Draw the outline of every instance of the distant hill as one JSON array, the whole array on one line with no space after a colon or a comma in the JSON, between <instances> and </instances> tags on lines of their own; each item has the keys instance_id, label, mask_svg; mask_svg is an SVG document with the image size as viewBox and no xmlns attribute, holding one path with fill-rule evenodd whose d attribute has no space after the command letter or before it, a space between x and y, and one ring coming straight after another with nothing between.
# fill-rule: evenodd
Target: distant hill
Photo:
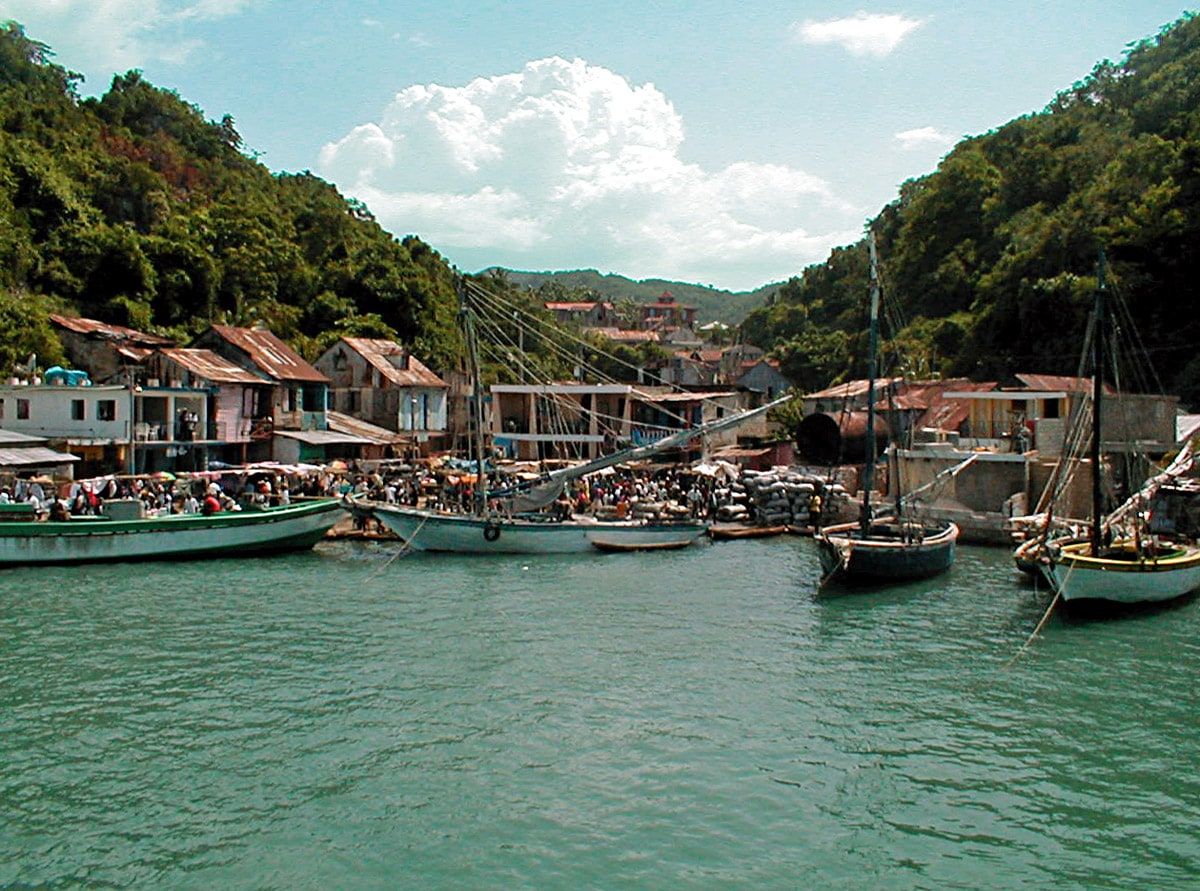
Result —
<instances>
[{"instance_id":1,"label":"distant hill","mask_svg":"<svg viewBox=\"0 0 1200 891\"><path fill-rule=\"evenodd\" d=\"M701 285L656 279L634 280L615 274L602 274L593 269L568 271L544 272L519 271L495 268L511 282L519 286L536 289L553 281L568 293L592 292L604 299L612 301L631 300L640 303L657 302L665 291L670 293L678 303L695 307L701 323L719 321L732 326L738 325L752 310L765 306L769 297L780 289L781 284L770 284L750 292L732 292Z\"/></svg>"}]
</instances>

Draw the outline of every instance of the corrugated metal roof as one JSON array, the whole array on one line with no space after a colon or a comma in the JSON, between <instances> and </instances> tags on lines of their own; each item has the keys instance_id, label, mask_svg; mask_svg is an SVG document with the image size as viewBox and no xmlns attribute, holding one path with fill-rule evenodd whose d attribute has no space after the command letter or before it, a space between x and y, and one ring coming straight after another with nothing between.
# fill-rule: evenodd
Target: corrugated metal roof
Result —
<instances>
[{"instance_id":1,"label":"corrugated metal roof","mask_svg":"<svg viewBox=\"0 0 1200 891\"><path fill-rule=\"evenodd\" d=\"M256 366L274 380L328 383L328 379L307 362L289 346L271 332L264 329L238 328L230 326L213 325L211 329L215 334L247 353Z\"/></svg>"},{"instance_id":2,"label":"corrugated metal roof","mask_svg":"<svg viewBox=\"0 0 1200 891\"><path fill-rule=\"evenodd\" d=\"M921 382L908 385L908 392L916 396L918 392L927 404L926 411L918 421L916 426L945 430L957 430L968 417L970 408L966 400L947 398L946 394L950 392L990 392L996 388L995 382L973 382L966 379L947 379L934 382Z\"/></svg>"},{"instance_id":3,"label":"corrugated metal roof","mask_svg":"<svg viewBox=\"0 0 1200 891\"><path fill-rule=\"evenodd\" d=\"M731 391L691 392L654 392L649 389L643 389L632 392L634 397L646 403L684 403L731 397L737 395Z\"/></svg>"},{"instance_id":4,"label":"corrugated metal roof","mask_svg":"<svg viewBox=\"0 0 1200 891\"><path fill-rule=\"evenodd\" d=\"M547 310L558 311L588 312L597 305L597 302L546 302L545 306Z\"/></svg>"},{"instance_id":5,"label":"corrugated metal roof","mask_svg":"<svg viewBox=\"0 0 1200 891\"><path fill-rule=\"evenodd\" d=\"M297 440L312 445L326 445L347 444L366 445L373 444L371 440L330 430L318 431L281 430L274 430L275 435Z\"/></svg>"},{"instance_id":6,"label":"corrugated metal roof","mask_svg":"<svg viewBox=\"0 0 1200 891\"><path fill-rule=\"evenodd\" d=\"M1092 392L1092 379L1058 375L1019 373L1015 377L1031 390L1047 391ZM1106 392L1114 392L1106 383L1105 388Z\"/></svg>"},{"instance_id":7,"label":"corrugated metal roof","mask_svg":"<svg viewBox=\"0 0 1200 891\"><path fill-rule=\"evenodd\" d=\"M0 448L0 467L24 467L53 465L76 462L80 460L78 456L60 452L44 447L32 447L28 448Z\"/></svg>"},{"instance_id":8,"label":"corrugated metal roof","mask_svg":"<svg viewBox=\"0 0 1200 891\"><path fill-rule=\"evenodd\" d=\"M343 341L390 381L398 386L436 388L448 389L449 385L434 373L401 345L386 339L343 337Z\"/></svg>"},{"instance_id":9,"label":"corrugated metal roof","mask_svg":"<svg viewBox=\"0 0 1200 891\"><path fill-rule=\"evenodd\" d=\"M195 348L169 348L161 350L162 355L196 375L210 381L217 383L270 384L270 382L248 370L238 366L211 350Z\"/></svg>"},{"instance_id":10,"label":"corrugated metal roof","mask_svg":"<svg viewBox=\"0 0 1200 891\"><path fill-rule=\"evenodd\" d=\"M860 379L833 386L814 393L805 394L803 398L807 400L816 399L851 398L866 395L869 388L869 381L865 379ZM902 380L902 378L883 378L875 380L877 390Z\"/></svg>"},{"instance_id":11,"label":"corrugated metal roof","mask_svg":"<svg viewBox=\"0 0 1200 891\"><path fill-rule=\"evenodd\" d=\"M108 340L127 345L137 344L146 347L173 346L175 341L124 327L86 318L76 318L52 314L50 318L52 322L77 333L98 339Z\"/></svg>"},{"instance_id":12,"label":"corrugated metal roof","mask_svg":"<svg viewBox=\"0 0 1200 891\"><path fill-rule=\"evenodd\" d=\"M47 438L35 435L15 431L0 429L0 445L7 446L12 446L20 444L37 444L47 442Z\"/></svg>"},{"instance_id":13,"label":"corrugated metal roof","mask_svg":"<svg viewBox=\"0 0 1200 891\"><path fill-rule=\"evenodd\" d=\"M411 435L402 434L345 414L328 410L326 414L330 429L337 432L364 438L378 444L390 444L400 442L408 442L412 439Z\"/></svg>"}]
</instances>

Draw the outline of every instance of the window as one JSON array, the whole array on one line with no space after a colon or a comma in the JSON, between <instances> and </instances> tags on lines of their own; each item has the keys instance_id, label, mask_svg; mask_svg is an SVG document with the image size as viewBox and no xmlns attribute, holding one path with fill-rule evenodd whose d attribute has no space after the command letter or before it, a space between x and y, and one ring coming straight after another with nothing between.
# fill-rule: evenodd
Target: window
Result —
<instances>
[{"instance_id":1,"label":"window","mask_svg":"<svg viewBox=\"0 0 1200 891\"><path fill-rule=\"evenodd\" d=\"M116 418L116 400L99 400L97 403L97 420L102 421L114 421Z\"/></svg>"},{"instance_id":2,"label":"window","mask_svg":"<svg viewBox=\"0 0 1200 891\"><path fill-rule=\"evenodd\" d=\"M0 420L3 420L4 414L5 400L0 398Z\"/></svg>"},{"instance_id":3,"label":"window","mask_svg":"<svg viewBox=\"0 0 1200 891\"><path fill-rule=\"evenodd\" d=\"M348 390L346 394L347 399L346 404L348 413L354 413L359 411L361 406L361 393L357 390Z\"/></svg>"},{"instance_id":4,"label":"window","mask_svg":"<svg viewBox=\"0 0 1200 891\"><path fill-rule=\"evenodd\" d=\"M22 420L28 420L30 417L30 399L17 398L17 419Z\"/></svg>"},{"instance_id":5,"label":"window","mask_svg":"<svg viewBox=\"0 0 1200 891\"><path fill-rule=\"evenodd\" d=\"M71 420L77 421L81 421L85 419L85 402L81 399L73 399L71 402Z\"/></svg>"}]
</instances>

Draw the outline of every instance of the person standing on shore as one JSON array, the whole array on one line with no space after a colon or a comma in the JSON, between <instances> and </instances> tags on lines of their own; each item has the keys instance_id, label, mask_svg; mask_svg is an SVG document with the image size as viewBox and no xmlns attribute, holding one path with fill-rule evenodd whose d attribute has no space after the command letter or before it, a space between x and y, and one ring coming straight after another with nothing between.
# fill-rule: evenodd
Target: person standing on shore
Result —
<instances>
[{"instance_id":1,"label":"person standing on shore","mask_svg":"<svg viewBox=\"0 0 1200 891\"><path fill-rule=\"evenodd\" d=\"M814 531L819 530L821 527L823 508L823 500L819 491L814 491L809 500L808 507L809 521L810 525Z\"/></svg>"}]
</instances>

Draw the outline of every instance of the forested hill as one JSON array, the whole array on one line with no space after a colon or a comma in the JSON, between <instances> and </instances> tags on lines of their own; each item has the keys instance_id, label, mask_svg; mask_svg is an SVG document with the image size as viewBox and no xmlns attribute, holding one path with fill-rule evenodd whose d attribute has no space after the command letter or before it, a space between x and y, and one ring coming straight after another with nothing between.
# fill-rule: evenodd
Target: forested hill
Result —
<instances>
[{"instance_id":1,"label":"forested hill","mask_svg":"<svg viewBox=\"0 0 1200 891\"><path fill-rule=\"evenodd\" d=\"M543 293L558 291L562 300L581 299L588 296L619 304L624 301L650 303L657 301L668 291L677 303L696 307L699 322L719 321L729 325L738 325L751 310L762 307L773 294L778 291L782 283L768 285L751 292L733 292L708 286L656 279L634 280L618 274L603 274L594 269L570 271L538 272L502 270L504 276L513 283L523 287L539 289Z\"/></svg>"},{"instance_id":2,"label":"forested hill","mask_svg":"<svg viewBox=\"0 0 1200 891\"><path fill-rule=\"evenodd\" d=\"M275 175L243 154L233 120L210 121L171 91L154 87L135 72L116 77L103 97L80 100L75 87L80 77L51 62L48 47L27 37L19 24L0 25L0 373L35 351L44 365L61 357L46 314L66 311L186 340L212 322L240 325L262 322L310 356L339 334L394 337L413 346L436 367L445 367L458 350L452 270L432 248L413 236L398 240L379 227L366 207L344 198L331 185L308 173Z\"/></svg>"},{"instance_id":3,"label":"forested hill","mask_svg":"<svg viewBox=\"0 0 1200 891\"><path fill-rule=\"evenodd\" d=\"M907 182L875 221L885 294L894 313L890 333L913 370L1001 381L1016 370L1074 374L1095 286L1098 249L1108 251L1108 286L1131 309L1133 322L1165 389L1200 407L1200 111L1200 20L1189 15L1155 36L1132 46L1120 63L1101 61L1088 77L1059 93L1047 108L957 145L931 175ZM865 242L834 251L829 259L785 284L775 305L752 313L743 326L751 341L776 349L793 379L807 387L822 386L862 357L861 341L850 334L863 330L868 267Z\"/></svg>"}]
</instances>

